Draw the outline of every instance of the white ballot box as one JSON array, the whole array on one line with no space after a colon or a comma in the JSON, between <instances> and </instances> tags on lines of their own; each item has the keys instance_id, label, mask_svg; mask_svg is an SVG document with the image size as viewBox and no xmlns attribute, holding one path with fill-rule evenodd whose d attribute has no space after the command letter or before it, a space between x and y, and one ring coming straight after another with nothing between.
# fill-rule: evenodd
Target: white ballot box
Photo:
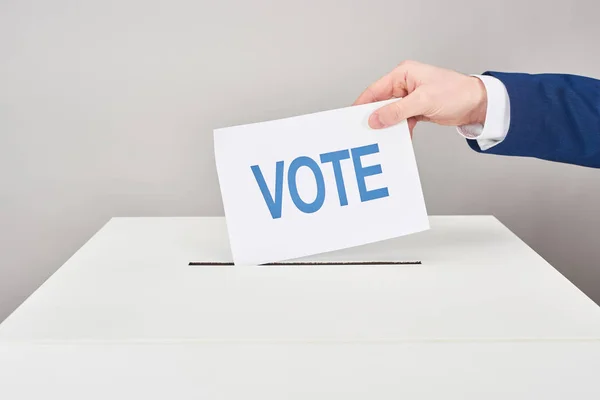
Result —
<instances>
[{"instance_id":1,"label":"white ballot box","mask_svg":"<svg viewBox=\"0 0 600 400\"><path fill-rule=\"evenodd\" d=\"M263 399L557 399L600 399L600 308L493 217L485 216L431 217L431 231L301 260L290 266L233 267L217 264L232 261L223 218L116 218L111 220L0 326L0 399ZM190 261L217 265L190 266Z\"/></svg>"}]
</instances>

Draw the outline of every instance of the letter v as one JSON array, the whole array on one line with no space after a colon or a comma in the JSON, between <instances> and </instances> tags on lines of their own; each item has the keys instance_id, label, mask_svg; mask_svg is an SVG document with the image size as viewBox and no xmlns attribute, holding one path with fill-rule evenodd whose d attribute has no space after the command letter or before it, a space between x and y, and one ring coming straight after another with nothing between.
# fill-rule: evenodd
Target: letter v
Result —
<instances>
[{"instance_id":1,"label":"letter v","mask_svg":"<svg viewBox=\"0 0 600 400\"><path fill-rule=\"evenodd\" d=\"M258 165L251 166L252 171L263 196L263 197L273 219L281 218L282 208L283 176L284 168L284 162L279 160L276 164L275 196L272 196L266 183L263 175Z\"/></svg>"}]
</instances>

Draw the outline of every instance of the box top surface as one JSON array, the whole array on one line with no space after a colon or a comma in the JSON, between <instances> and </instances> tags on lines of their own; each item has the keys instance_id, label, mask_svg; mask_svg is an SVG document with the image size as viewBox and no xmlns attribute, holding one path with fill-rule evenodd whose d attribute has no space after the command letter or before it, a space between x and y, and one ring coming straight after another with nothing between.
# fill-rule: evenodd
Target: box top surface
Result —
<instances>
[{"instance_id":1,"label":"box top surface","mask_svg":"<svg viewBox=\"0 0 600 400\"><path fill-rule=\"evenodd\" d=\"M493 217L477 216L431 217L431 231L305 259L316 261L422 261L421 265L272 267L189 267L189 261L230 261L225 220L221 218L114 218L106 225L0 326L0 340L35 341L89 341L146 342L150 341L201 342L355 342L587 339L600 339L600 308Z\"/></svg>"},{"instance_id":2,"label":"box top surface","mask_svg":"<svg viewBox=\"0 0 600 400\"><path fill-rule=\"evenodd\" d=\"M362 400L366 398L427 400L436 399L480 400L484 399L543 400L597 400L600 396L597 373L600 369L600 343L545 342L541 343L423 343L312 345L307 343L283 345L256 344L242 345L183 344L157 345L150 343L134 344L55 344L51 345L7 344L0 343L0 378L3 399L21 399L101 400L108 399L174 399L181 400L258 398L262 400L314 400L327 399Z\"/></svg>"}]
</instances>

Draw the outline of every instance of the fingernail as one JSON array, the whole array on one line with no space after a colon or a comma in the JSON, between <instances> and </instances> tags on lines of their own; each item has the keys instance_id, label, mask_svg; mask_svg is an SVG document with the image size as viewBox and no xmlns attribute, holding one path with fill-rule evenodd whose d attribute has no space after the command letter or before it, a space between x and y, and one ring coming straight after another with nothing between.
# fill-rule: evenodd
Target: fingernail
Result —
<instances>
[{"instance_id":1,"label":"fingernail","mask_svg":"<svg viewBox=\"0 0 600 400\"><path fill-rule=\"evenodd\" d=\"M386 126L380 119L378 113L373 113L369 118L369 126L374 129L378 129L385 128Z\"/></svg>"}]
</instances>

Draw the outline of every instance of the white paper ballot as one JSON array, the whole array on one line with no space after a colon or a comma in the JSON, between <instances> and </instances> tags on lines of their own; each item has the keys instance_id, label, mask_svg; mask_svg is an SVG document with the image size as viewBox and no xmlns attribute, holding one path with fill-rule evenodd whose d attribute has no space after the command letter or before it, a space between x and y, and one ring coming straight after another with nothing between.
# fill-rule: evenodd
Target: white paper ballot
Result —
<instances>
[{"instance_id":1,"label":"white paper ballot","mask_svg":"<svg viewBox=\"0 0 600 400\"><path fill-rule=\"evenodd\" d=\"M410 135L406 122L381 130L374 130L368 127L368 116L386 101L272 121L214 130L215 156L234 265L255 265L286 260L355 246L392 238L429 229L429 224Z\"/></svg>"}]
</instances>

